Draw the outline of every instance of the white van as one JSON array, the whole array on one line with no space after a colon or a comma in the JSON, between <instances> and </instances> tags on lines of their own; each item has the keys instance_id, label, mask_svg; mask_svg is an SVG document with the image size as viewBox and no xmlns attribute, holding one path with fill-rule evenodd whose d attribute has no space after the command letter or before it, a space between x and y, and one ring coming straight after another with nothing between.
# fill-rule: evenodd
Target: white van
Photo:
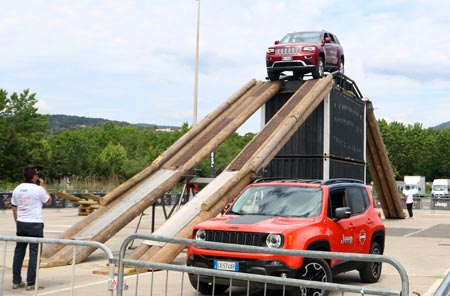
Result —
<instances>
[{"instance_id":1,"label":"white van","mask_svg":"<svg viewBox=\"0 0 450 296\"><path fill-rule=\"evenodd\" d=\"M425 195L425 189L426 184L425 177L423 176L404 176L404 185L402 189L402 193L405 194L406 189L406 186L409 186L411 191L412 191L414 197L424 197Z\"/></svg>"},{"instance_id":2,"label":"white van","mask_svg":"<svg viewBox=\"0 0 450 296\"><path fill-rule=\"evenodd\" d=\"M450 179L435 179L433 182L432 186L431 197L434 198L449 198Z\"/></svg>"}]
</instances>

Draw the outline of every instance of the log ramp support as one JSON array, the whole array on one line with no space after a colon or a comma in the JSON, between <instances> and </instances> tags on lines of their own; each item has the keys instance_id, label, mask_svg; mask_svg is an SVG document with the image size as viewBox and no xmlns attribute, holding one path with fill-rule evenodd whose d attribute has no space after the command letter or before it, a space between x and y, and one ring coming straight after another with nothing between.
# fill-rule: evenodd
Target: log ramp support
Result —
<instances>
[{"instance_id":1,"label":"log ramp support","mask_svg":"<svg viewBox=\"0 0 450 296\"><path fill-rule=\"evenodd\" d=\"M151 165L125 182L102 198L103 206L65 231L59 238L92 240L104 243L149 207L168 190L181 181L188 172L195 167L231 135L254 113L281 90L281 82L261 82L251 80L214 111L207 116L153 161ZM333 87L333 78L331 74L321 79L305 81L283 106L254 138L228 166L225 170L165 222L154 234L187 238L196 224L218 215L239 192L254 179L257 171L268 164L308 117L330 92ZM369 168L379 196L387 193L391 186L378 185L378 183L394 183L393 175L382 171L387 167L381 161L385 161L391 169L373 113L372 107L372 119L367 111L368 148L378 145L377 154L373 155L376 151L371 149L367 150ZM169 263L183 250L184 246L169 244L157 245L153 242L144 241L128 257L132 259L147 260ZM56 245L44 245L42 255L48 261L53 260L72 264L73 248ZM380 199L386 218L399 218L403 212L399 212L396 205L387 201L392 198L392 194ZM95 251L95 248L77 248L76 263L82 262ZM370 119L375 126L368 127ZM387 211L388 204L393 209Z\"/></svg>"}]
</instances>

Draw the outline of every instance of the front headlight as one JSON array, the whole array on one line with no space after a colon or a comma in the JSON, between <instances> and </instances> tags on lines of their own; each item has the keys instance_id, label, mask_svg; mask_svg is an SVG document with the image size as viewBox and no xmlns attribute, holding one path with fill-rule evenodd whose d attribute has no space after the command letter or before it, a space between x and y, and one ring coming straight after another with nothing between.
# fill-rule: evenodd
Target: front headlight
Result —
<instances>
[{"instance_id":1,"label":"front headlight","mask_svg":"<svg viewBox=\"0 0 450 296\"><path fill-rule=\"evenodd\" d=\"M195 234L195 240L199 240L204 241L206 240L206 231L201 229L199 229Z\"/></svg>"},{"instance_id":2,"label":"front headlight","mask_svg":"<svg viewBox=\"0 0 450 296\"><path fill-rule=\"evenodd\" d=\"M266 52L269 53L274 53L275 52L274 48L268 48Z\"/></svg>"},{"instance_id":3,"label":"front headlight","mask_svg":"<svg viewBox=\"0 0 450 296\"><path fill-rule=\"evenodd\" d=\"M316 48L317 47L311 46L309 47L303 47L302 51L303 50L305 52L315 52Z\"/></svg>"},{"instance_id":4,"label":"front headlight","mask_svg":"<svg viewBox=\"0 0 450 296\"><path fill-rule=\"evenodd\" d=\"M270 233L267 237L266 239L266 243L267 247L272 248L280 248L282 245L283 239L282 241L282 236L279 234Z\"/></svg>"}]
</instances>

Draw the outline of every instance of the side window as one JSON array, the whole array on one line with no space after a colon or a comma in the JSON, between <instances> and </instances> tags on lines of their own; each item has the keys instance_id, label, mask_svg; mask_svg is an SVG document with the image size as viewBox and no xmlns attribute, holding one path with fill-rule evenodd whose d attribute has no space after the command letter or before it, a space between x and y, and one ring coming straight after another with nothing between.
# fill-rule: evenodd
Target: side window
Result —
<instances>
[{"instance_id":1,"label":"side window","mask_svg":"<svg viewBox=\"0 0 450 296\"><path fill-rule=\"evenodd\" d=\"M345 190L343 189L338 189L336 190L330 191L329 196L329 198L328 217L333 218L335 217L335 209L340 207L344 207L347 206L345 198Z\"/></svg>"},{"instance_id":2,"label":"side window","mask_svg":"<svg viewBox=\"0 0 450 296\"><path fill-rule=\"evenodd\" d=\"M325 38L329 37L331 39L330 43L335 43L334 36L332 34L326 33L325 36Z\"/></svg>"},{"instance_id":3,"label":"side window","mask_svg":"<svg viewBox=\"0 0 450 296\"><path fill-rule=\"evenodd\" d=\"M369 200L367 194L367 193L363 188L353 187L349 187L351 188L347 188L347 196L349 205L352 210L353 214L360 214L365 212L369 204Z\"/></svg>"}]
</instances>

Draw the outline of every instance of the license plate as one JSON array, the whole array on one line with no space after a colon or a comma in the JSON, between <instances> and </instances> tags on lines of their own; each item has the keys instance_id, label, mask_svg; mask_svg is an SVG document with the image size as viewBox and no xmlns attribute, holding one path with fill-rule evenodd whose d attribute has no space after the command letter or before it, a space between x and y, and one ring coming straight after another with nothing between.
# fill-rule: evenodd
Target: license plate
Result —
<instances>
[{"instance_id":1,"label":"license plate","mask_svg":"<svg viewBox=\"0 0 450 296\"><path fill-rule=\"evenodd\" d=\"M292 56L285 56L281 58L283 59L281 60L286 61L291 61L292 60Z\"/></svg>"},{"instance_id":2,"label":"license plate","mask_svg":"<svg viewBox=\"0 0 450 296\"><path fill-rule=\"evenodd\" d=\"M214 269L218 270L237 271L239 270L239 264L238 262L234 262L224 261L215 260L214 263Z\"/></svg>"}]
</instances>

